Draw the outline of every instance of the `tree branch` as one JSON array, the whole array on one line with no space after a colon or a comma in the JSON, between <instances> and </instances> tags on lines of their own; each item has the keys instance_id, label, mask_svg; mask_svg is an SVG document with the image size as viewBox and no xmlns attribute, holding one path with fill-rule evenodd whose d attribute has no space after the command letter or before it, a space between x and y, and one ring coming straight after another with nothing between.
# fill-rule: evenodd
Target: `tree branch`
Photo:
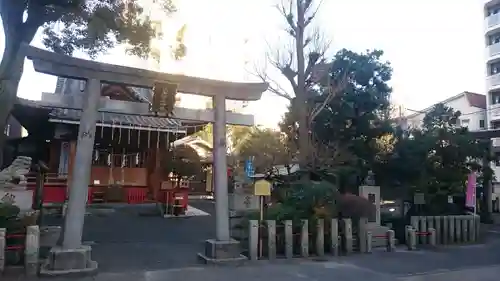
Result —
<instances>
[{"instance_id":1,"label":"tree branch","mask_svg":"<svg viewBox=\"0 0 500 281\"><path fill-rule=\"evenodd\" d=\"M307 18L304 24L304 28L308 26L315 18L322 5L324 1L322 0L320 0L320 1L316 8ZM312 2L313 1L308 2L309 5L306 5L305 9L305 13L307 13L311 6Z\"/></svg>"},{"instance_id":2,"label":"tree branch","mask_svg":"<svg viewBox=\"0 0 500 281\"><path fill-rule=\"evenodd\" d=\"M281 15L285 18L288 25L290 29L288 32L291 36L296 37L297 33L297 25L295 24L292 12L293 0L282 0L280 4L278 4L275 6ZM288 1L289 5L289 9L285 8L285 3L283 2Z\"/></svg>"},{"instance_id":3,"label":"tree branch","mask_svg":"<svg viewBox=\"0 0 500 281\"><path fill-rule=\"evenodd\" d=\"M329 78L328 89L328 94L324 101L313 109L310 115L309 121L311 125L312 123L319 114L333 99L338 94L345 90L349 81L349 75L350 71L348 67L342 76L341 79L337 80L338 82L332 80L334 79Z\"/></svg>"},{"instance_id":4,"label":"tree branch","mask_svg":"<svg viewBox=\"0 0 500 281\"><path fill-rule=\"evenodd\" d=\"M288 100L294 99L293 98L293 96L288 93L277 81L273 79L268 75L267 74L265 70L258 70L257 67L253 73L251 73L251 74L258 78L263 82L268 83L268 91L269 91L275 94Z\"/></svg>"}]
</instances>

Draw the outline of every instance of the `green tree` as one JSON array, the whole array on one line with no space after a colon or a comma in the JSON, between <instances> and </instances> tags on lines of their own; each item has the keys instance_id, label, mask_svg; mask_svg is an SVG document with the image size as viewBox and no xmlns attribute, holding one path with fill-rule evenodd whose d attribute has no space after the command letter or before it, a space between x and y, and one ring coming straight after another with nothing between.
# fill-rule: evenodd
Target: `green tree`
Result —
<instances>
[{"instance_id":1,"label":"green tree","mask_svg":"<svg viewBox=\"0 0 500 281\"><path fill-rule=\"evenodd\" d=\"M269 83L269 91L290 101L294 108L293 112L298 136L295 141L294 146L301 152L296 155L302 168L310 167L313 157L313 149L314 143L311 142L311 124L324 107L317 104L311 98L316 94L315 87L317 82L325 77L330 64L325 63L324 55L328 51L330 42L326 40L320 30L313 25L317 14L321 7L322 1L306 0L284 0L276 7L285 23L284 33L287 37L280 38L279 42L280 46L267 55L266 62L282 74L288 83L287 87L276 82L277 80L270 76L266 69L257 71L257 75L264 81ZM339 76L326 82L329 91L325 91L330 98L342 90L346 80L345 74L340 72Z\"/></svg>"},{"instance_id":2,"label":"green tree","mask_svg":"<svg viewBox=\"0 0 500 281\"><path fill-rule=\"evenodd\" d=\"M0 66L0 128L4 128L17 95L18 86L22 75L25 56L21 47L25 44L30 44L39 29L43 28L43 44L49 49L55 52L70 55L76 50L81 50L85 52L92 58L119 44L126 44L129 53L144 58L148 57L153 53L149 42L159 34L147 14L148 8L152 10L162 9L167 15L175 11L172 0L149 1L145 0L5 0L0 2L0 15L3 25L5 40L5 47ZM182 38L185 27L178 32L177 45L174 51L174 57L178 58L183 56L186 51ZM0 147L3 147L4 135L0 133Z\"/></svg>"},{"instance_id":3,"label":"green tree","mask_svg":"<svg viewBox=\"0 0 500 281\"><path fill-rule=\"evenodd\" d=\"M412 129L407 134L400 133L395 136L396 140L392 152L386 155L381 162L377 173L381 176L379 180L384 181L386 185L393 185L405 188L409 194L416 191L426 193L426 200L434 212L440 213L446 211L441 208L446 205L447 196L465 193L465 185L468 175L471 171L478 171L482 177L483 173L491 174L490 168L481 166L481 159L484 155L486 147L472 136L466 127L461 127L458 123L461 113L441 104L437 104L424 117L422 127Z\"/></svg>"},{"instance_id":4,"label":"green tree","mask_svg":"<svg viewBox=\"0 0 500 281\"><path fill-rule=\"evenodd\" d=\"M318 169L326 169L335 170L339 179L339 188L342 192L348 189L355 189L367 174L381 150L381 141L385 135L391 135L392 129L388 121L388 114L390 107L389 101L391 90L387 83L391 79L392 69L389 63L382 60L383 51L376 50L358 53L343 49L338 52L328 65L330 65L328 77L315 85L314 92L311 92L310 103L323 110L314 113L314 119L311 125L311 138L315 146L314 153L314 166ZM288 135L288 139L293 140L299 139L298 129L300 125L298 121L297 109L301 104L292 102L288 112L280 125L282 131ZM341 90L332 94L331 85L341 84L344 76L348 78Z\"/></svg>"},{"instance_id":5,"label":"green tree","mask_svg":"<svg viewBox=\"0 0 500 281\"><path fill-rule=\"evenodd\" d=\"M274 165L288 165L292 162L284 141L284 137L280 132L269 129L263 129L256 127L252 127L244 139L241 138L233 153L241 160L253 157L253 162L256 172L261 173L269 171Z\"/></svg>"}]
</instances>

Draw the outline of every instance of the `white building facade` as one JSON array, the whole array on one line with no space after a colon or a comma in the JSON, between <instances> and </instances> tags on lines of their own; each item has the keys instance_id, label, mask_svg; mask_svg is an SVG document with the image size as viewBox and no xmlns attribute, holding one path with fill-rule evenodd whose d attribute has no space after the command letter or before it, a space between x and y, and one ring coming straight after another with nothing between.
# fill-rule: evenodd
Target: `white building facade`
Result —
<instances>
[{"instance_id":1,"label":"white building facade","mask_svg":"<svg viewBox=\"0 0 500 281\"><path fill-rule=\"evenodd\" d=\"M485 22L484 26L485 44L486 48L485 53L486 83L487 123L489 129L500 129L500 0L484 0L484 14ZM491 141L496 155L496 160L491 167L494 169L496 178L495 189L495 193L500 193L500 138L496 138Z\"/></svg>"},{"instance_id":2,"label":"white building facade","mask_svg":"<svg viewBox=\"0 0 500 281\"><path fill-rule=\"evenodd\" d=\"M471 131L486 130L486 96L470 92L464 92L440 102L446 106L461 112L458 125L466 127ZM417 128L421 126L426 113L430 111L434 106L434 105L425 109L406 116L403 120L402 125L407 128Z\"/></svg>"}]
</instances>

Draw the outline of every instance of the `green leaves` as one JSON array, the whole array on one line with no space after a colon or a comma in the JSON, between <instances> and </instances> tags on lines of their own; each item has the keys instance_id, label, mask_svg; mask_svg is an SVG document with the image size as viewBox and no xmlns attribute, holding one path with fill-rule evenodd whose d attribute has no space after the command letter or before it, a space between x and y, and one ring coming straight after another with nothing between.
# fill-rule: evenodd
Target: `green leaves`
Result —
<instances>
[{"instance_id":1,"label":"green leaves","mask_svg":"<svg viewBox=\"0 0 500 281\"><path fill-rule=\"evenodd\" d=\"M6 32L15 29L23 35L29 30L43 28L43 44L54 52L72 55L77 50L82 50L93 58L118 44L126 44L128 53L147 59L151 53L151 45L152 39L156 38L160 32L155 29L156 25L152 21L152 15L159 19L176 11L172 0L145 1L137 0L63 0L59 1L51 0L41 1L3 1L7 2L15 2L15 4L3 3L0 10ZM185 55L186 47L183 42L183 31L176 37L177 45L174 57L179 59ZM33 38L34 33L32 32L22 40L29 43ZM28 16L24 23L22 18L26 12Z\"/></svg>"},{"instance_id":2,"label":"green leaves","mask_svg":"<svg viewBox=\"0 0 500 281\"><path fill-rule=\"evenodd\" d=\"M484 147L469 133L467 129L458 125L460 113L442 104L438 104L424 116L422 128L415 128L411 130L409 135L395 135L395 142L393 151L385 156L378 167L377 173L380 179L387 185L396 185L410 188L409 192L418 191L426 193L430 199L451 195L464 192L465 182L470 171L488 172L489 167L481 167L480 159L484 156Z\"/></svg>"}]
</instances>

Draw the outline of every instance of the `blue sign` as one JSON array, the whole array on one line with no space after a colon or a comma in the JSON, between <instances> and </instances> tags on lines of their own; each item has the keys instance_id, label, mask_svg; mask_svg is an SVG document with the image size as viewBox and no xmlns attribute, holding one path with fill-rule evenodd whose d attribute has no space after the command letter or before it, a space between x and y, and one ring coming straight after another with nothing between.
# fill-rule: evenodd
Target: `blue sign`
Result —
<instances>
[{"instance_id":1,"label":"blue sign","mask_svg":"<svg viewBox=\"0 0 500 281\"><path fill-rule=\"evenodd\" d=\"M247 177L249 178L253 176L254 175L254 171L253 164L251 160L252 159L247 159L245 162L245 172Z\"/></svg>"}]
</instances>

